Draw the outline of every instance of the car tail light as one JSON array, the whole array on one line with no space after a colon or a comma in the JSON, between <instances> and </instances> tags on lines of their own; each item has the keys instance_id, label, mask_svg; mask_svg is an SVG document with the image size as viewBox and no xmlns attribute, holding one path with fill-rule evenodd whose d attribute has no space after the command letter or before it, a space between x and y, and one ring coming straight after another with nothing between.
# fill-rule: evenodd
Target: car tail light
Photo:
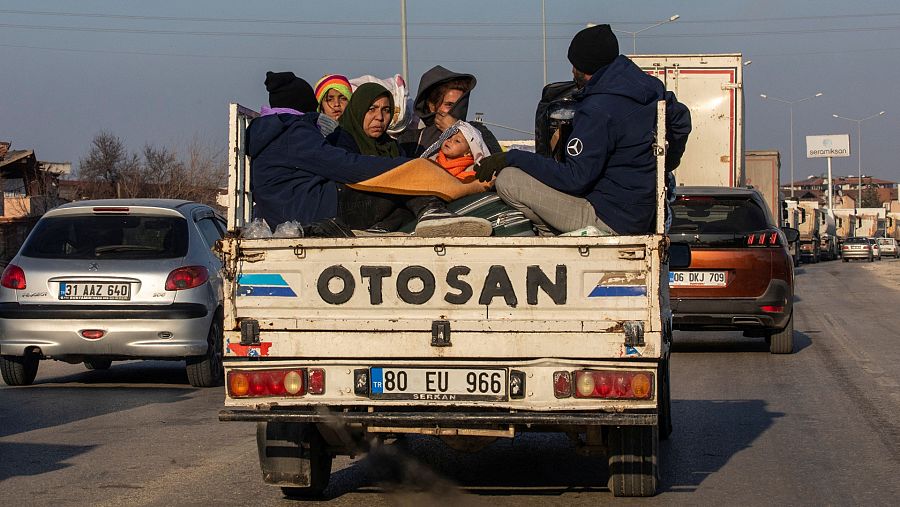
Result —
<instances>
[{"instance_id":1,"label":"car tail light","mask_svg":"<svg viewBox=\"0 0 900 507\"><path fill-rule=\"evenodd\" d=\"M231 396L236 398L247 397L269 397L276 396L280 397L301 396L307 394L307 370L302 369L252 370L233 370L228 373L228 391ZM322 377L322 385L324 388L324 371Z\"/></svg>"},{"instance_id":2,"label":"car tail light","mask_svg":"<svg viewBox=\"0 0 900 507\"><path fill-rule=\"evenodd\" d=\"M572 390L571 373L568 371L556 371L553 375L554 393L557 398L566 398L572 396Z\"/></svg>"},{"instance_id":3,"label":"car tail light","mask_svg":"<svg viewBox=\"0 0 900 507\"><path fill-rule=\"evenodd\" d=\"M3 287L11 289L22 290L26 288L26 281L25 274L21 267L13 264L9 264L2 273L2 279L0 279L0 283Z\"/></svg>"},{"instance_id":4,"label":"car tail light","mask_svg":"<svg viewBox=\"0 0 900 507\"><path fill-rule=\"evenodd\" d=\"M325 373L324 369L314 368L309 370L308 387L309 394L322 395L325 391Z\"/></svg>"},{"instance_id":5,"label":"car tail light","mask_svg":"<svg viewBox=\"0 0 900 507\"><path fill-rule=\"evenodd\" d=\"M778 305L762 305L764 306L760 306L761 310L765 312L774 313L783 313L784 311L784 306Z\"/></svg>"},{"instance_id":6,"label":"car tail light","mask_svg":"<svg viewBox=\"0 0 900 507\"><path fill-rule=\"evenodd\" d=\"M746 239L746 245L750 247L760 247L781 246L780 236L778 232L774 230L768 230L749 234Z\"/></svg>"},{"instance_id":7,"label":"car tail light","mask_svg":"<svg viewBox=\"0 0 900 507\"><path fill-rule=\"evenodd\" d=\"M205 283L209 279L209 274L207 268L203 266L185 266L172 271L168 276L165 285L165 290L169 291L173 291L189 289L197 287Z\"/></svg>"},{"instance_id":8,"label":"car tail light","mask_svg":"<svg viewBox=\"0 0 900 507\"><path fill-rule=\"evenodd\" d=\"M581 370L575 372L575 398L631 399L650 399L652 395L653 373L647 372L600 370Z\"/></svg>"},{"instance_id":9,"label":"car tail light","mask_svg":"<svg viewBox=\"0 0 900 507\"><path fill-rule=\"evenodd\" d=\"M94 340L102 338L105 334L105 330L95 329L86 329L80 331L80 335L86 339Z\"/></svg>"}]
</instances>

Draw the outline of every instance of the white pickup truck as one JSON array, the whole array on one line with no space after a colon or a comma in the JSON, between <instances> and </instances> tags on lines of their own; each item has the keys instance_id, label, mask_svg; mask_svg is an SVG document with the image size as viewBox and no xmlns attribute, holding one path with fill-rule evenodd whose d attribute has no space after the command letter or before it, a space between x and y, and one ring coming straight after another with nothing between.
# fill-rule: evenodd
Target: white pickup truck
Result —
<instances>
[{"instance_id":1,"label":"white pickup truck","mask_svg":"<svg viewBox=\"0 0 900 507\"><path fill-rule=\"evenodd\" d=\"M228 234L220 243L225 277L224 364L226 375L225 408L218 414L221 421L256 421L260 463L265 483L281 486L287 496L315 496L328 485L333 456L360 454L375 440L408 433L438 436L454 444L478 444L527 432L565 432L584 451L608 455L610 489L617 496L648 496L656 493L658 481L658 441L671 433L669 354L672 330L668 294L668 262L688 266L689 250L669 245L661 223L653 235L604 237L534 237L440 238L393 237L245 239L239 233L252 216L248 161L243 147L244 129L256 113L232 103L231 110ZM659 162L658 188L662 188L664 150L657 147ZM658 213L663 211L664 193L660 190Z\"/></svg>"}]
</instances>

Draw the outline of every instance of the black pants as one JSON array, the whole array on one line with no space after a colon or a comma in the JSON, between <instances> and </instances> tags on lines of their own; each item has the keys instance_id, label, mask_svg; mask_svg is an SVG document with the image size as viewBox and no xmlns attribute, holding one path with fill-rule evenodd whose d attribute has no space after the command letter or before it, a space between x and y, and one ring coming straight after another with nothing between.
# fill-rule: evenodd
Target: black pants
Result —
<instances>
[{"instance_id":1,"label":"black pants","mask_svg":"<svg viewBox=\"0 0 900 507\"><path fill-rule=\"evenodd\" d=\"M337 218L352 229L363 230L373 228L382 229L389 232L398 230L401 226L416 219L426 207L444 206L444 202L434 196L409 196L358 191L342 184L338 188L338 214Z\"/></svg>"}]
</instances>

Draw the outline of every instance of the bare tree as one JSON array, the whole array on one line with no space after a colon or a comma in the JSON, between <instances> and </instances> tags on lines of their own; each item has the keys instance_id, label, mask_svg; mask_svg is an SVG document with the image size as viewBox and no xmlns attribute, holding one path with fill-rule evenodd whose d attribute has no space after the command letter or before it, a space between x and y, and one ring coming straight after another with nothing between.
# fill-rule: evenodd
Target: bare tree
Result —
<instances>
[{"instance_id":1,"label":"bare tree","mask_svg":"<svg viewBox=\"0 0 900 507\"><path fill-rule=\"evenodd\" d=\"M98 198L111 197L133 198L146 197L181 199L215 204L219 188L224 185L227 171L224 159L224 151L202 142L196 137L190 141L182 154L168 147L146 144L141 153L141 158L134 154L129 155L120 139L107 132L102 132L93 139L91 153L81 161L80 177L86 187L92 187L95 191L82 191L82 195Z\"/></svg>"},{"instance_id":2,"label":"bare tree","mask_svg":"<svg viewBox=\"0 0 900 507\"><path fill-rule=\"evenodd\" d=\"M120 138L107 131L102 131L92 139L92 146L88 156L80 161L78 173L80 180L86 184L83 193L95 198L106 198L122 196L122 184L130 184L130 179L140 167L140 161L136 153L129 154Z\"/></svg>"}]
</instances>

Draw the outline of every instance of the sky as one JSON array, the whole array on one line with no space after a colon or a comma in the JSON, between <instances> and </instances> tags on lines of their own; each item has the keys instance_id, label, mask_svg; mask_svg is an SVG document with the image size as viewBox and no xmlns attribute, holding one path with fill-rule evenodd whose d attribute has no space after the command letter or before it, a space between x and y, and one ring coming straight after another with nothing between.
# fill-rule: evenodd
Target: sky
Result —
<instances>
[{"instance_id":1,"label":"sky","mask_svg":"<svg viewBox=\"0 0 900 507\"><path fill-rule=\"evenodd\" d=\"M78 162L88 154L92 137L104 130L119 136L133 152L148 144L184 149L192 138L211 146L225 147L227 132L227 104L234 101L255 109L266 103L265 72L289 70L313 83L325 73L386 76L401 72L400 0L343 0L339 2L294 0L156 0L152 2L129 0L0 0L0 140L12 141L12 149L34 149L40 160ZM745 148L781 150L783 183L790 178L790 108L785 104L759 98L760 93L792 101L823 92L823 96L794 104L794 179L824 172L825 160L804 158L805 135L850 134L853 156L834 160L834 175L857 174L856 123L833 118L833 114L859 119L884 111L885 115L862 122L862 173L900 182L900 103L895 99L900 81L900 7L895 0L818 1L732 0L545 0L548 82L572 79L566 52L571 37L588 23L610 23L618 31L622 53L631 52L632 40L629 34L678 14L679 20L644 31L636 39L637 53L741 53L753 63L744 69ZM421 74L435 64L476 75L478 83L472 94L469 113L483 112L485 121L533 132L535 107L543 84L541 0L407 0L409 80L414 95ZM491 127L501 140L529 137L515 131Z\"/></svg>"}]
</instances>

